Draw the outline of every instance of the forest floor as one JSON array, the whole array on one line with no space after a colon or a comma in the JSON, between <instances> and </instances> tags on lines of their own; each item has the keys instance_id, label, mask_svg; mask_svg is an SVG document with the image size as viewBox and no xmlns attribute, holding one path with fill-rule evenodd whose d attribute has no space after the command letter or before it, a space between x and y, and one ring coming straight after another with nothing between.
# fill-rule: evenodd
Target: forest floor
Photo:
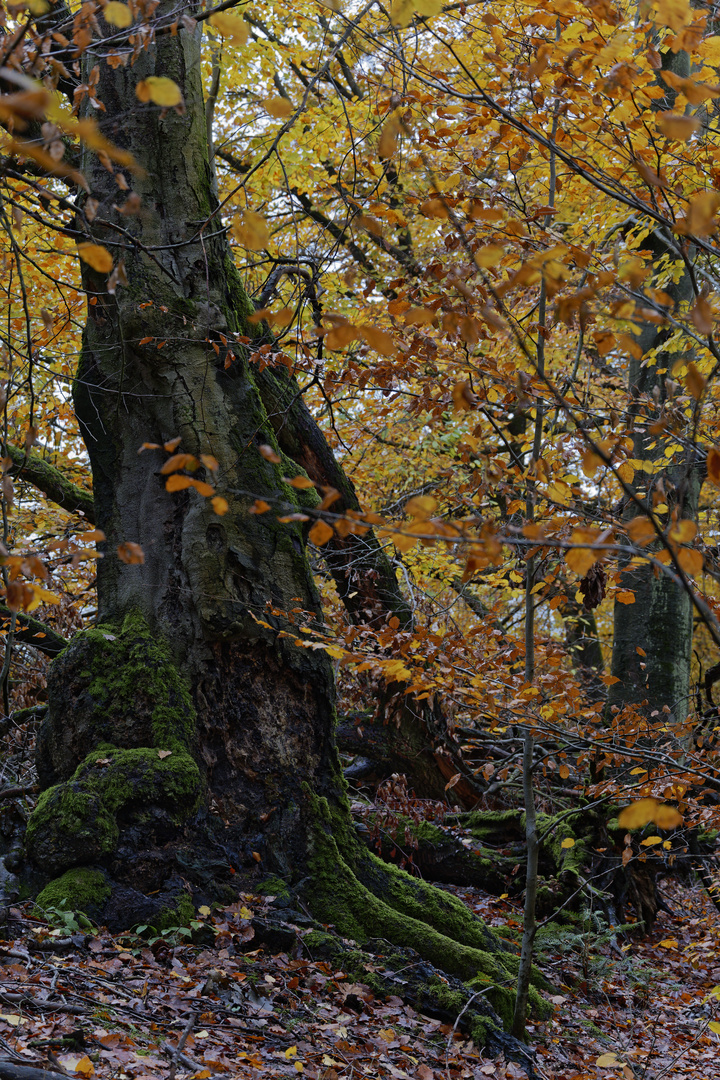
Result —
<instances>
[{"instance_id":1,"label":"forest floor","mask_svg":"<svg viewBox=\"0 0 720 1080\"><path fill-rule=\"evenodd\" d=\"M137 937L80 928L75 920L57 914L54 925L33 919L27 906L12 909L15 940L0 943L0 1060L96 1080L207 1078L220 1075L253 1080L302 1074L312 1080L360 1080L364 1077L418 1080L482 1080L526 1075L518 1065L489 1054L450 1024L418 1014L398 997L375 998L369 988L314 957L302 942L302 926L295 946L285 951L258 945L253 925L261 926L266 900L247 894L230 910L200 910L194 930L167 932L151 944ZM677 915L661 913L653 932L642 940L611 939L610 933L578 927L539 940L539 964L555 989L547 994L554 1011L548 1020L530 1023L528 1034L540 1080L593 1080L600 1077L651 1080L720 1080L720 1036L708 1026L720 1019L720 1001L710 993L720 982L720 916L702 887L666 880L661 893ZM519 928L521 915L519 907L473 888L452 890L504 936ZM181 1057L173 1064L172 1051L185 1034Z\"/></svg>"}]
</instances>

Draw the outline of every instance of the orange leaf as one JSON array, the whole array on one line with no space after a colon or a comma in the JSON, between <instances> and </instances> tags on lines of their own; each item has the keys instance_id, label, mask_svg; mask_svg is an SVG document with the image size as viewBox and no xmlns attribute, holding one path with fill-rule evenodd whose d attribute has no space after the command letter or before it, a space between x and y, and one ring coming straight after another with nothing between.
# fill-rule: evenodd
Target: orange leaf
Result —
<instances>
[{"instance_id":1,"label":"orange leaf","mask_svg":"<svg viewBox=\"0 0 720 1080\"><path fill-rule=\"evenodd\" d=\"M267 444L259 445L259 452L264 458L272 463L276 464L281 462L281 459L273 447Z\"/></svg>"},{"instance_id":2,"label":"orange leaf","mask_svg":"<svg viewBox=\"0 0 720 1080\"><path fill-rule=\"evenodd\" d=\"M122 542L117 549L117 553L120 560L129 565L143 564L145 560L143 549L139 544L132 542Z\"/></svg>"},{"instance_id":3,"label":"orange leaf","mask_svg":"<svg viewBox=\"0 0 720 1080\"><path fill-rule=\"evenodd\" d=\"M104 246L91 243L79 243L77 249L80 258L95 270L101 273L109 273L113 267L113 258L110 252Z\"/></svg>"},{"instance_id":4,"label":"orange leaf","mask_svg":"<svg viewBox=\"0 0 720 1080\"><path fill-rule=\"evenodd\" d=\"M190 487L193 482L191 478L181 474L175 473L168 477L165 486L166 490L170 492L176 492Z\"/></svg>"},{"instance_id":5,"label":"orange leaf","mask_svg":"<svg viewBox=\"0 0 720 1080\"><path fill-rule=\"evenodd\" d=\"M186 468L194 471L198 466L198 461L193 455L183 453L174 455L167 460L160 469L160 473L165 475Z\"/></svg>"},{"instance_id":6,"label":"orange leaf","mask_svg":"<svg viewBox=\"0 0 720 1080\"><path fill-rule=\"evenodd\" d=\"M222 496L216 495L211 501L214 511L218 516L222 516L228 512L229 505L226 499Z\"/></svg>"},{"instance_id":7,"label":"orange leaf","mask_svg":"<svg viewBox=\"0 0 720 1080\"><path fill-rule=\"evenodd\" d=\"M215 488L203 481L195 479L190 479L190 485L204 497L209 497L215 495Z\"/></svg>"},{"instance_id":8,"label":"orange leaf","mask_svg":"<svg viewBox=\"0 0 720 1080\"><path fill-rule=\"evenodd\" d=\"M328 524L319 519L310 530L308 536L310 541L317 546L321 546L328 542L334 534L334 530Z\"/></svg>"}]
</instances>

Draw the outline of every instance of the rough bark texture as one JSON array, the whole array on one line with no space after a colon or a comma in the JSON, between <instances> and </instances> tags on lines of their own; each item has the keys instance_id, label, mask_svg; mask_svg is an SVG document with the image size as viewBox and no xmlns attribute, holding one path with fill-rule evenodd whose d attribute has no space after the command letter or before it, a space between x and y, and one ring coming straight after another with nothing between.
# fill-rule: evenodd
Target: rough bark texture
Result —
<instances>
[{"instance_id":1,"label":"rough bark texture","mask_svg":"<svg viewBox=\"0 0 720 1080\"><path fill-rule=\"evenodd\" d=\"M331 668L324 653L301 649L282 636L283 620L266 614L266 605L320 611L298 524L249 513L254 497L271 494L297 506L299 495L281 477L299 471L287 458L278 466L262 458L258 445L276 442L248 365L239 349L230 355L220 339L244 330L248 305L218 219L207 221L214 208L202 105L199 39L182 29L177 36L165 34L133 64L114 68L101 62L98 92L107 109L103 132L114 144L130 151L142 172L125 174L142 201L142 212L129 218L114 209L122 201L114 174L88 151L83 170L99 206L91 237L124 259L129 285L108 295L105 278L83 264L85 285L98 302L91 306L73 396L93 468L96 523L108 537L99 569L99 628L78 636L57 667L39 756L44 783L59 781L65 817L91 822L93 786L104 785L98 773L115 772L125 785L129 752L169 750L182 765L191 752L197 762L196 795L206 786L210 795L206 826L221 850L238 849L238 834L259 834L254 844L268 868L297 874L307 862L312 816L304 785L337 803L342 788L332 737L334 714ZM211 455L220 463L215 484L231 506L222 518L214 513L210 500L192 489L169 493L159 469L169 455L162 449L138 453L143 442L166 443L179 436L183 452ZM161 812L154 833L145 794L140 799L118 795L99 846L118 863L124 832L140 829L149 848L167 848L169 828ZM81 846L46 835L42 806L38 808L27 839L35 863L55 873L81 861ZM184 90L184 111L138 105L135 85L152 74L173 78ZM188 827L197 806L188 775L170 814ZM117 547L128 540L141 545L145 562L127 565L116 556ZM141 892L157 889L168 867L157 859L157 880L144 868ZM117 874L131 880L138 875L131 853L141 840L138 834ZM177 670L194 692L182 702ZM193 478L214 480L199 469ZM167 715L158 720L158 700ZM70 802L85 801L82 813Z\"/></svg>"}]
</instances>

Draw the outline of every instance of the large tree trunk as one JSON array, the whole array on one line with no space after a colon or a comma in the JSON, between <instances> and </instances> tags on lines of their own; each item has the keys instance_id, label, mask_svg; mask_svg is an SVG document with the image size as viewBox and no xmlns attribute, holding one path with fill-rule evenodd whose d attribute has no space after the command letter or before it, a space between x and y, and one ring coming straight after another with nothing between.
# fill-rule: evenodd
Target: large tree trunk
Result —
<instances>
[{"instance_id":1,"label":"large tree trunk","mask_svg":"<svg viewBox=\"0 0 720 1080\"><path fill-rule=\"evenodd\" d=\"M91 304L74 392L76 407L93 468L96 524L107 534L99 576L99 626L78 635L53 665L49 682L49 711L40 737L39 768L44 790L27 828L27 849L43 901L86 907L92 889L98 917L118 925L179 919L190 883L194 894L237 894L238 882L257 883L271 870L302 892L317 918L360 940L375 935L414 949L453 975L479 980L491 1001L511 1015L514 959L460 901L387 865L366 850L354 832L334 741L334 690L330 663L323 651L297 647L290 621L278 613L300 607L321 616L299 524L249 512L255 496L299 498L281 477L298 469L288 458L275 466L258 451L261 444L278 445L249 364L239 349L231 355L223 342L246 328L247 303L214 207L201 91L199 34L183 29L163 35L130 66L99 64L98 96L105 106L104 134L132 154L143 172L128 176L143 203L139 214L125 217L114 208L121 200L113 173L88 152L83 169L99 207L92 226L93 239L124 255L128 285L111 296L105 278L83 267ZM160 469L168 454L160 448L137 453L143 442L165 444L180 437L180 451L217 459L217 489L230 504L222 517L196 489L168 492ZM172 77L184 91L184 112L139 106L135 86L150 76ZM123 563L116 550L127 542L142 545L144 563Z\"/></svg>"}]
</instances>

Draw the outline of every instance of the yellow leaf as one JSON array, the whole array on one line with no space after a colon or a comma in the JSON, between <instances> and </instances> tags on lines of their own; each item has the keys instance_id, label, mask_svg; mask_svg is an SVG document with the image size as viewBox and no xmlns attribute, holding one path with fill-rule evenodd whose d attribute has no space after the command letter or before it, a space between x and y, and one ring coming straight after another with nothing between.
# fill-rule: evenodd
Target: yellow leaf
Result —
<instances>
[{"instance_id":1,"label":"yellow leaf","mask_svg":"<svg viewBox=\"0 0 720 1080\"><path fill-rule=\"evenodd\" d=\"M95 270L101 273L109 273L113 267L113 258L111 254L104 246L86 242L78 244L77 250L80 258Z\"/></svg>"},{"instance_id":2,"label":"yellow leaf","mask_svg":"<svg viewBox=\"0 0 720 1080\"><path fill-rule=\"evenodd\" d=\"M205 917L209 916L211 913L211 908L206 905L204 905L198 908L198 913Z\"/></svg>"},{"instance_id":3,"label":"yellow leaf","mask_svg":"<svg viewBox=\"0 0 720 1080\"><path fill-rule=\"evenodd\" d=\"M425 17L430 17L438 14L443 10L444 4L444 0L414 0L414 7L418 14Z\"/></svg>"},{"instance_id":4,"label":"yellow leaf","mask_svg":"<svg viewBox=\"0 0 720 1080\"><path fill-rule=\"evenodd\" d=\"M306 476L299 475L290 479L284 476L283 480L291 486L297 489L303 490L311 488L314 488L314 483Z\"/></svg>"},{"instance_id":5,"label":"yellow leaf","mask_svg":"<svg viewBox=\"0 0 720 1080\"><path fill-rule=\"evenodd\" d=\"M304 1064L300 1061L295 1061L294 1065L296 1072L301 1073L303 1072L304 1068Z\"/></svg>"},{"instance_id":6,"label":"yellow leaf","mask_svg":"<svg viewBox=\"0 0 720 1080\"><path fill-rule=\"evenodd\" d=\"M680 826L683 822L682 816L677 809L665 803L661 804L655 798L646 798L635 802L624 808L618 816L618 823L621 828L630 829L635 829L651 822L655 823L660 829L670 829Z\"/></svg>"},{"instance_id":7,"label":"yellow leaf","mask_svg":"<svg viewBox=\"0 0 720 1080\"><path fill-rule=\"evenodd\" d=\"M219 464L217 460L213 455L201 454L200 459L204 466L213 472L219 470Z\"/></svg>"},{"instance_id":8,"label":"yellow leaf","mask_svg":"<svg viewBox=\"0 0 720 1080\"><path fill-rule=\"evenodd\" d=\"M263 101L263 105L267 113L272 116L279 119L284 119L290 116L294 110L292 104L287 98L280 96L274 96Z\"/></svg>"},{"instance_id":9,"label":"yellow leaf","mask_svg":"<svg viewBox=\"0 0 720 1080\"><path fill-rule=\"evenodd\" d=\"M657 117L656 124L660 131L669 139L676 141L687 141L700 126L699 120L695 117L687 116L670 112L663 112Z\"/></svg>"},{"instance_id":10,"label":"yellow leaf","mask_svg":"<svg viewBox=\"0 0 720 1080\"><path fill-rule=\"evenodd\" d=\"M570 770L567 764L562 763L558 769L559 775L562 779L567 779L570 774Z\"/></svg>"},{"instance_id":11,"label":"yellow leaf","mask_svg":"<svg viewBox=\"0 0 720 1080\"><path fill-rule=\"evenodd\" d=\"M659 944L661 947L669 949L677 949L678 945L677 939L671 938L660 940Z\"/></svg>"},{"instance_id":12,"label":"yellow leaf","mask_svg":"<svg viewBox=\"0 0 720 1080\"><path fill-rule=\"evenodd\" d=\"M324 342L327 348L334 350L340 350L356 339L361 332L359 329L350 324L346 323L335 326L324 334Z\"/></svg>"},{"instance_id":13,"label":"yellow leaf","mask_svg":"<svg viewBox=\"0 0 720 1080\"><path fill-rule=\"evenodd\" d=\"M662 843L662 837L654 835L641 840L641 846L654 846Z\"/></svg>"},{"instance_id":14,"label":"yellow leaf","mask_svg":"<svg viewBox=\"0 0 720 1080\"><path fill-rule=\"evenodd\" d=\"M394 339L390 333L379 328L368 325L364 325L358 329L362 337L373 350L384 356L392 356L396 352Z\"/></svg>"},{"instance_id":15,"label":"yellow leaf","mask_svg":"<svg viewBox=\"0 0 720 1080\"><path fill-rule=\"evenodd\" d=\"M4 1021L12 1026L18 1026L26 1022L24 1018L23 1018L17 1014L0 1014L0 1020Z\"/></svg>"},{"instance_id":16,"label":"yellow leaf","mask_svg":"<svg viewBox=\"0 0 720 1080\"><path fill-rule=\"evenodd\" d=\"M602 1068L609 1068L620 1064L615 1053L608 1053L600 1056L595 1062L596 1066Z\"/></svg>"},{"instance_id":17,"label":"yellow leaf","mask_svg":"<svg viewBox=\"0 0 720 1080\"><path fill-rule=\"evenodd\" d=\"M716 447L712 447L707 454L707 476L710 481L717 486L720 486L720 451Z\"/></svg>"},{"instance_id":18,"label":"yellow leaf","mask_svg":"<svg viewBox=\"0 0 720 1080\"><path fill-rule=\"evenodd\" d=\"M624 808L618 816L618 823L621 829L636 829L650 822L654 822L659 802L653 798L646 798L635 802Z\"/></svg>"},{"instance_id":19,"label":"yellow leaf","mask_svg":"<svg viewBox=\"0 0 720 1080\"><path fill-rule=\"evenodd\" d=\"M325 521L318 520L310 530L308 536L310 541L317 546L321 546L328 542L332 537L334 533L333 529Z\"/></svg>"},{"instance_id":20,"label":"yellow leaf","mask_svg":"<svg viewBox=\"0 0 720 1080\"><path fill-rule=\"evenodd\" d=\"M285 1050L285 1056L289 1059L297 1055L297 1046L293 1046L289 1047Z\"/></svg>"},{"instance_id":21,"label":"yellow leaf","mask_svg":"<svg viewBox=\"0 0 720 1080\"><path fill-rule=\"evenodd\" d=\"M684 820L682 814L674 807L668 804L663 803L658 805L654 819L655 824L661 829L666 830L680 827Z\"/></svg>"},{"instance_id":22,"label":"yellow leaf","mask_svg":"<svg viewBox=\"0 0 720 1080\"><path fill-rule=\"evenodd\" d=\"M30 611L34 610L42 604L60 604L60 598L54 593L43 589L32 583L29 586L33 593L33 597L29 604L26 606L25 610Z\"/></svg>"},{"instance_id":23,"label":"yellow leaf","mask_svg":"<svg viewBox=\"0 0 720 1080\"><path fill-rule=\"evenodd\" d=\"M616 601L623 604L628 605L635 603L635 595L633 591L629 590L618 590L615 595Z\"/></svg>"},{"instance_id":24,"label":"yellow leaf","mask_svg":"<svg viewBox=\"0 0 720 1080\"><path fill-rule=\"evenodd\" d=\"M710 1021L708 1025L709 1029L720 1036L720 1022L714 1021Z\"/></svg>"},{"instance_id":25,"label":"yellow leaf","mask_svg":"<svg viewBox=\"0 0 720 1080\"><path fill-rule=\"evenodd\" d=\"M569 849L575 846L575 840L571 837L567 837L562 840L561 844L561 848L565 849Z\"/></svg>"},{"instance_id":26,"label":"yellow leaf","mask_svg":"<svg viewBox=\"0 0 720 1080\"><path fill-rule=\"evenodd\" d=\"M672 527L669 533L669 538L676 543L687 543L692 541L697 535L698 530L695 522L690 519L683 519Z\"/></svg>"},{"instance_id":27,"label":"yellow leaf","mask_svg":"<svg viewBox=\"0 0 720 1080\"><path fill-rule=\"evenodd\" d=\"M267 223L261 215L249 210L244 210L240 216L234 223L232 227L233 236L241 245L249 250L260 250L266 247L271 239Z\"/></svg>"},{"instance_id":28,"label":"yellow leaf","mask_svg":"<svg viewBox=\"0 0 720 1080\"><path fill-rule=\"evenodd\" d=\"M229 505L226 499L221 496L217 495L211 499L211 503L214 511L218 516L222 516L226 514L229 508Z\"/></svg>"},{"instance_id":29,"label":"yellow leaf","mask_svg":"<svg viewBox=\"0 0 720 1080\"><path fill-rule=\"evenodd\" d=\"M183 99L180 87L172 80L166 77L150 76L144 80L140 81L136 87L136 94L139 100L144 103L150 102L162 107L175 107L182 104Z\"/></svg>"},{"instance_id":30,"label":"yellow leaf","mask_svg":"<svg viewBox=\"0 0 720 1080\"><path fill-rule=\"evenodd\" d=\"M577 528L571 535L571 543L578 546L567 550L565 554L566 561L572 570L581 577L585 576L590 569L600 557L601 553L579 545L597 542L602 534L596 529Z\"/></svg>"},{"instance_id":31,"label":"yellow leaf","mask_svg":"<svg viewBox=\"0 0 720 1080\"><path fill-rule=\"evenodd\" d=\"M382 129L378 145L378 154L381 159L390 159L397 150L397 137L399 130L399 123L396 115L391 115L385 122Z\"/></svg>"},{"instance_id":32,"label":"yellow leaf","mask_svg":"<svg viewBox=\"0 0 720 1080\"><path fill-rule=\"evenodd\" d=\"M430 496L422 495L411 498L405 505L405 512L411 516L421 521L429 518L431 514L438 506L437 500Z\"/></svg>"},{"instance_id":33,"label":"yellow leaf","mask_svg":"<svg viewBox=\"0 0 720 1080\"><path fill-rule=\"evenodd\" d=\"M677 554L677 559L680 566L684 572L690 576L697 576L702 572L704 564L704 559L701 552L692 548L681 548Z\"/></svg>"},{"instance_id":34,"label":"yellow leaf","mask_svg":"<svg viewBox=\"0 0 720 1080\"><path fill-rule=\"evenodd\" d=\"M704 191L695 196L691 201L688 208L686 217L682 223L676 226L676 230L693 234L700 237L708 236L715 230L716 224L714 220L715 214L720 206L720 193L713 191Z\"/></svg>"},{"instance_id":35,"label":"yellow leaf","mask_svg":"<svg viewBox=\"0 0 720 1080\"><path fill-rule=\"evenodd\" d=\"M249 33L249 25L244 18L240 17L229 12L220 12L210 17L209 21L210 25L217 29L221 35L231 40L234 44L245 45L248 39Z\"/></svg>"},{"instance_id":36,"label":"yellow leaf","mask_svg":"<svg viewBox=\"0 0 720 1080\"><path fill-rule=\"evenodd\" d=\"M504 248L498 245L494 245L490 244L480 248L476 251L473 257L476 264L479 268L489 268L497 265L501 260L505 253Z\"/></svg>"},{"instance_id":37,"label":"yellow leaf","mask_svg":"<svg viewBox=\"0 0 720 1080\"><path fill-rule=\"evenodd\" d=\"M132 15L128 5L117 0L109 0L103 11L103 16L106 22L120 28L125 28L131 25L132 21Z\"/></svg>"},{"instance_id":38,"label":"yellow leaf","mask_svg":"<svg viewBox=\"0 0 720 1080\"><path fill-rule=\"evenodd\" d=\"M699 297L690 312L690 317L698 332L704 335L708 335L712 332L714 324L713 309L706 299Z\"/></svg>"},{"instance_id":39,"label":"yellow leaf","mask_svg":"<svg viewBox=\"0 0 720 1080\"><path fill-rule=\"evenodd\" d=\"M626 524L626 530L632 541L637 545L644 546L656 537L655 527L650 519L643 515L639 515Z\"/></svg>"}]
</instances>

